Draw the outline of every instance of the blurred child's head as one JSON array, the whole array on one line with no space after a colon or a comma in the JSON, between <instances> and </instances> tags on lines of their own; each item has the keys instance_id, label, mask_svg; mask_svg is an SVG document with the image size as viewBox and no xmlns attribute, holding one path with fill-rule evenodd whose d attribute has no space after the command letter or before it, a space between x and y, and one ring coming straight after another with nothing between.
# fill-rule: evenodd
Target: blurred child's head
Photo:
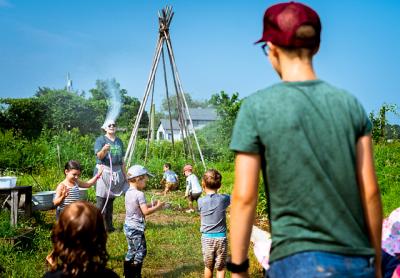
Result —
<instances>
[{"instance_id":1,"label":"blurred child's head","mask_svg":"<svg viewBox=\"0 0 400 278\"><path fill-rule=\"evenodd\" d=\"M70 160L65 164L64 171L65 174L67 179L78 179L81 173L82 168L79 162L74 160Z\"/></svg>"},{"instance_id":2,"label":"blurred child's head","mask_svg":"<svg viewBox=\"0 0 400 278\"><path fill-rule=\"evenodd\" d=\"M130 184L135 186L139 189L141 189L145 188L146 184L147 181L149 176L153 177L153 175L149 173L147 169L144 167L140 165L134 165L129 168L127 172L127 177L128 181Z\"/></svg>"},{"instance_id":3,"label":"blurred child's head","mask_svg":"<svg viewBox=\"0 0 400 278\"><path fill-rule=\"evenodd\" d=\"M84 272L91 271L96 271L97 269L105 267L108 259L108 255L106 249L107 234L105 228L103 218L100 211L93 205L85 201L77 201L65 207L60 215L59 219L53 228L51 238L53 245L53 256L57 264L54 268L60 267L63 272L67 274L68 278L80 275Z\"/></svg>"},{"instance_id":4,"label":"blurred child's head","mask_svg":"<svg viewBox=\"0 0 400 278\"><path fill-rule=\"evenodd\" d=\"M166 171L171 169L171 164L169 163L165 163L163 166L163 170Z\"/></svg>"},{"instance_id":5,"label":"blurred child's head","mask_svg":"<svg viewBox=\"0 0 400 278\"><path fill-rule=\"evenodd\" d=\"M222 177L220 173L216 170L214 169L210 169L206 171L202 178L202 184L205 188L213 190L218 190L221 186Z\"/></svg>"},{"instance_id":6,"label":"blurred child's head","mask_svg":"<svg viewBox=\"0 0 400 278\"><path fill-rule=\"evenodd\" d=\"M188 164L184 166L183 171L183 172L185 176L190 176L188 175L192 174L193 169L192 165Z\"/></svg>"}]
</instances>

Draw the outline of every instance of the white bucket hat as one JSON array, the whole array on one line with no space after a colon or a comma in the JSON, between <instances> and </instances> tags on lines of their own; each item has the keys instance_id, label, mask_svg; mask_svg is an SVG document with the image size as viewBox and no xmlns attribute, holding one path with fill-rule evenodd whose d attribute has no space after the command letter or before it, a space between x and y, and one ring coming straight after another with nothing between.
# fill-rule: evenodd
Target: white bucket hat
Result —
<instances>
[{"instance_id":1,"label":"white bucket hat","mask_svg":"<svg viewBox=\"0 0 400 278\"><path fill-rule=\"evenodd\" d=\"M115 121L113 120L106 120L103 124L101 128L105 130L112 124L116 125L115 124Z\"/></svg>"}]
</instances>

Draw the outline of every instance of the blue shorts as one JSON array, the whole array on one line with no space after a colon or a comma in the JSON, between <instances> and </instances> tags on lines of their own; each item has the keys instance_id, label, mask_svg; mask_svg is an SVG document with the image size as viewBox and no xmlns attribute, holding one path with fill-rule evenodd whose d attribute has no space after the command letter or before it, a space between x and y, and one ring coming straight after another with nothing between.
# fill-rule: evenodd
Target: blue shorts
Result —
<instances>
[{"instance_id":1,"label":"blue shorts","mask_svg":"<svg viewBox=\"0 0 400 278\"><path fill-rule=\"evenodd\" d=\"M273 278L290 277L302 278L317 277L326 277L335 278L344 277L375 278L374 257L370 256L347 256L334 253L315 251L309 251L295 254L276 261L272 262L268 271L265 277Z\"/></svg>"}]
</instances>

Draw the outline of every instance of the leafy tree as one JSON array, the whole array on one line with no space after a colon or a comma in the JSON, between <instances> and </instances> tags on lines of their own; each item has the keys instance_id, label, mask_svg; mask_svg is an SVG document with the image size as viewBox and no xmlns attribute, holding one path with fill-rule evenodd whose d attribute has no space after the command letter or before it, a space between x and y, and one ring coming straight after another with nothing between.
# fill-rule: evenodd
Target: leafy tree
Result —
<instances>
[{"instance_id":1,"label":"leafy tree","mask_svg":"<svg viewBox=\"0 0 400 278\"><path fill-rule=\"evenodd\" d=\"M13 99L9 98L2 100L2 106L0 120L0 127L3 131L8 130L12 130L14 134L20 134L25 137L29 138L33 138L39 136L42 129L45 117L45 108L41 102L37 99L33 98L29 98Z\"/></svg>"},{"instance_id":2,"label":"leafy tree","mask_svg":"<svg viewBox=\"0 0 400 278\"><path fill-rule=\"evenodd\" d=\"M189 93L184 93L185 98L189 108L204 108L209 106L209 102L206 100L202 101L198 100L194 100ZM169 97L171 113L172 118L177 119L178 117L177 102L177 98L176 94L170 94ZM162 101L161 108L164 115L165 116L169 116L168 103L168 99L165 97Z\"/></svg>"},{"instance_id":3,"label":"leafy tree","mask_svg":"<svg viewBox=\"0 0 400 278\"><path fill-rule=\"evenodd\" d=\"M205 155L208 159L215 160L223 158L228 161L233 160L233 153L228 149L235 119L240 107L242 100L239 99L239 94L235 93L230 96L222 90L219 94L212 95L209 103L215 107L220 119L216 122L199 131L199 137L202 142L202 149Z\"/></svg>"},{"instance_id":4,"label":"leafy tree","mask_svg":"<svg viewBox=\"0 0 400 278\"><path fill-rule=\"evenodd\" d=\"M231 97L223 91L222 90L219 94L215 94L211 96L209 103L216 107L218 115L222 118L224 122L229 121L232 125L234 121L240 108L242 102L243 101L239 99L239 95L237 92L233 93Z\"/></svg>"},{"instance_id":5,"label":"leafy tree","mask_svg":"<svg viewBox=\"0 0 400 278\"><path fill-rule=\"evenodd\" d=\"M40 103L45 107L45 114L44 125L48 128L55 130L70 130L76 127L83 134L85 134L96 131L98 124L96 121L97 115L97 111L90 106L85 98L73 92L69 92L63 89L62 90L45 88L39 88L39 90L36 94Z\"/></svg>"},{"instance_id":6,"label":"leafy tree","mask_svg":"<svg viewBox=\"0 0 400 278\"><path fill-rule=\"evenodd\" d=\"M387 112L391 112L395 114L396 115L398 115L397 109L396 105L383 104L380 109L378 114L376 116L374 112L370 113L369 117L372 123L372 137L375 142L381 142L388 138L388 132L390 128L390 134L396 133L394 129L393 131L388 123L387 116Z\"/></svg>"}]
</instances>

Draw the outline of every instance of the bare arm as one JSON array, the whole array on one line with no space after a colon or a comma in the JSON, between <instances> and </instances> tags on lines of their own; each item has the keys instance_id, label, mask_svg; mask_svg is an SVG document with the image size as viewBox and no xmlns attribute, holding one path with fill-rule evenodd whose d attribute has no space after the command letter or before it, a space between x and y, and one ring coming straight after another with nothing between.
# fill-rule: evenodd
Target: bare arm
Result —
<instances>
[{"instance_id":1,"label":"bare arm","mask_svg":"<svg viewBox=\"0 0 400 278\"><path fill-rule=\"evenodd\" d=\"M140 208L143 214L145 215L149 215L160 209L161 209L164 204L163 202L160 202L159 199L155 205L150 207L146 204L145 203L140 205Z\"/></svg>"},{"instance_id":2,"label":"bare arm","mask_svg":"<svg viewBox=\"0 0 400 278\"><path fill-rule=\"evenodd\" d=\"M239 264L245 261L248 257L248 251L252 226L254 221L258 195L259 174L261 165L261 160L260 155L247 153L237 153L235 161L235 177L230 214L230 225L231 259L234 264ZM248 277L247 273L236 274L232 273L232 277Z\"/></svg>"},{"instance_id":3,"label":"bare arm","mask_svg":"<svg viewBox=\"0 0 400 278\"><path fill-rule=\"evenodd\" d=\"M56 190L55 199L54 197L53 202L54 206L59 206L66 197L68 196L69 192L68 188L62 183L61 183L57 186Z\"/></svg>"},{"instance_id":4,"label":"bare arm","mask_svg":"<svg viewBox=\"0 0 400 278\"><path fill-rule=\"evenodd\" d=\"M110 145L109 144L105 144L102 149L98 152L97 152L96 156L101 160L104 159L104 158L107 154L110 149Z\"/></svg>"},{"instance_id":5,"label":"bare arm","mask_svg":"<svg viewBox=\"0 0 400 278\"><path fill-rule=\"evenodd\" d=\"M381 277L381 243L382 221L382 207L379 189L375 172L373 159L372 142L371 135L360 137L357 143L357 175L364 212L364 217L368 230L371 243L375 251L375 260L376 277Z\"/></svg>"},{"instance_id":6,"label":"bare arm","mask_svg":"<svg viewBox=\"0 0 400 278\"><path fill-rule=\"evenodd\" d=\"M99 165L101 166L98 169L98 170L97 174L90 179L88 181L84 182L80 180L77 181L79 187L84 188L88 188L95 184L97 180L101 177L103 170L103 165Z\"/></svg>"}]
</instances>

